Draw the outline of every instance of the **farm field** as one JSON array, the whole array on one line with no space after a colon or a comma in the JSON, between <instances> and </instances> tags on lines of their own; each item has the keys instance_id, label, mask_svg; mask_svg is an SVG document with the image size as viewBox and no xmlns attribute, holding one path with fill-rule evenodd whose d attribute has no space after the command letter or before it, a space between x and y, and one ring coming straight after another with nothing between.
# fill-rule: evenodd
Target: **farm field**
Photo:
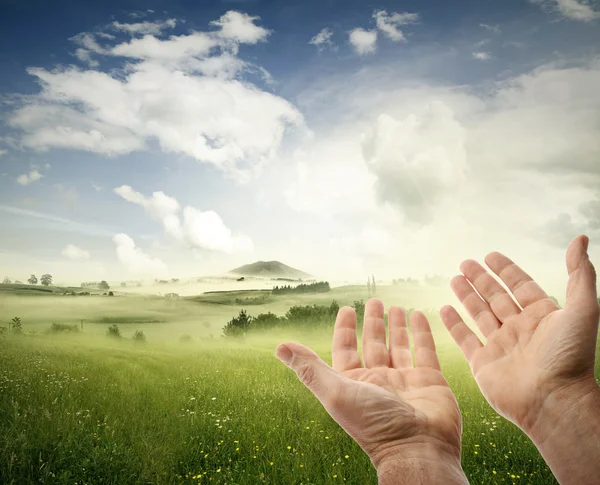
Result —
<instances>
[{"instance_id":1,"label":"farm field","mask_svg":"<svg viewBox=\"0 0 600 485\"><path fill-rule=\"evenodd\" d=\"M376 474L365 454L326 413L319 402L299 381L294 373L272 355L276 346L284 340L296 340L313 348L326 361L331 363L332 319L330 328L312 331L288 329L259 333L240 340L220 338L222 327L243 308L253 315L270 311L282 315L292 305L329 305L333 299L343 306L368 297L362 287L340 287L319 295L268 295L263 304L237 305L235 299L256 298L256 292L219 293L172 300L150 296L118 294L114 297L15 296L7 292L0 297L3 323L16 315L22 319L23 335L6 335L0 339L0 483L109 484L217 483L222 484L377 484ZM472 484L552 484L556 483L534 446L517 428L495 414L480 394L461 353L450 340L438 316L430 316L443 369L463 412L463 466ZM395 304L432 311L445 303L456 303L445 290L388 286L377 293L387 307ZM54 334L47 332L53 322L82 325L76 333ZM118 324L124 339L106 337L108 326ZM145 332L146 343L130 339L136 330ZM190 335L187 342L180 341L182 335Z\"/></svg>"}]
</instances>

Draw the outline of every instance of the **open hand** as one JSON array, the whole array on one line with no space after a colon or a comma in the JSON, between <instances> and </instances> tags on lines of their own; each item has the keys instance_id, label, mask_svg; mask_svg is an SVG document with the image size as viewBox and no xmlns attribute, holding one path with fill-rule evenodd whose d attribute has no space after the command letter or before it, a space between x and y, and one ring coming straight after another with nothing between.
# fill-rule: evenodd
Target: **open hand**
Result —
<instances>
[{"instance_id":1,"label":"open hand","mask_svg":"<svg viewBox=\"0 0 600 485\"><path fill-rule=\"evenodd\" d=\"M572 395L573 403L598 387L594 375L594 362L600 310L597 299L595 270L587 254L588 237L580 236L572 241L567 250L566 263L569 276L565 308L561 309L524 271L504 255L494 251L485 258L486 263L511 291L519 306L497 281L478 263L472 260L463 261L460 268L464 276L456 276L451 282L452 289L465 307L487 340L485 346L467 326L452 306L446 306L441 309L442 320L462 350L471 367L474 376L483 394L494 409L530 435L548 399L553 403L561 399L556 396Z\"/></svg>"},{"instance_id":2,"label":"open hand","mask_svg":"<svg viewBox=\"0 0 600 485\"><path fill-rule=\"evenodd\" d=\"M462 425L458 404L441 371L430 326L424 314L418 311L412 312L410 321L415 351L415 368L412 361L405 311L399 307L389 309L389 350L386 344L383 303L377 299L370 299L366 304L364 321L363 342L364 368L357 350L356 319L355 311L349 307L340 308L335 324L332 351L333 369L314 352L299 343L287 342L276 347L276 356L296 372L301 382L311 390L332 417L361 447L369 456L375 468L379 470L388 463L405 459L414 462L445 461L460 470L460 457Z\"/></svg>"}]
</instances>

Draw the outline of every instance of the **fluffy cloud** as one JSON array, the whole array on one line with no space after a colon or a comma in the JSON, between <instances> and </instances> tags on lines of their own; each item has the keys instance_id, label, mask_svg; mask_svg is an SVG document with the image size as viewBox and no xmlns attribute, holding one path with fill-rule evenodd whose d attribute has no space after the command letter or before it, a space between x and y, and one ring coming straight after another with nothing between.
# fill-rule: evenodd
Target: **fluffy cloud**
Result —
<instances>
[{"instance_id":1,"label":"fluffy cloud","mask_svg":"<svg viewBox=\"0 0 600 485\"><path fill-rule=\"evenodd\" d=\"M356 52L360 55L374 53L376 49L377 35L376 30L368 31L362 28L356 28L349 32L349 41Z\"/></svg>"},{"instance_id":2,"label":"fluffy cloud","mask_svg":"<svg viewBox=\"0 0 600 485\"><path fill-rule=\"evenodd\" d=\"M314 45L321 51L327 47L333 50L337 50L337 47L330 38L333 36L333 32L328 28L324 28L310 40L309 44Z\"/></svg>"},{"instance_id":3,"label":"fluffy cloud","mask_svg":"<svg viewBox=\"0 0 600 485\"><path fill-rule=\"evenodd\" d=\"M467 156L465 145L466 133L461 124L457 121L451 108L442 102L433 102L418 115L413 114L402 120L397 120L391 116L384 114L379 116L374 130L365 136L363 147L364 157L370 169L377 177L375 189L380 200L398 205L412 222L432 222L434 212L432 207L444 194L453 192L465 179Z\"/></svg>"},{"instance_id":4,"label":"fluffy cloud","mask_svg":"<svg viewBox=\"0 0 600 485\"><path fill-rule=\"evenodd\" d=\"M148 21L136 23L121 23L115 20L112 24L112 27L116 30L125 32L132 35L147 34L156 35L160 35L163 30L175 28L177 22L176 19L168 19L162 22L150 22Z\"/></svg>"},{"instance_id":5,"label":"fluffy cloud","mask_svg":"<svg viewBox=\"0 0 600 485\"><path fill-rule=\"evenodd\" d=\"M472 53L473 58L482 61L486 61L490 59L491 57L489 53L487 52L482 51L478 51Z\"/></svg>"},{"instance_id":6,"label":"fluffy cloud","mask_svg":"<svg viewBox=\"0 0 600 485\"><path fill-rule=\"evenodd\" d=\"M405 37L403 33L399 28L401 26L418 22L419 16L417 13L395 13L389 14L384 10L378 10L373 13L373 17L376 21L377 28L383 32L387 37L393 41L406 41Z\"/></svg>"},{"instance_id":7,"label":"fluffy cloud","mask_svg":"<svg viewBox=\"0 0 600 485\"><path fill-rule=\"evenodd\" d=\"M44 176L37 170L33 170L29 172L18 176L16 180L18 184L25 186L30 184L41 179Z\"/></svg>"},{"instance_id":8,"label":"fluffy cloud","mask_svg":"<svg viewBox=\"0 0 600 485\"><path fill-rule=\"evenodd\" d=\"M251 16L247 14L236 11L229 11L218 20L211 22L211 25L221 28L218 32L219 37L230 40L237 43L255 44L258 42L265 41L270 33L268 29L255 25L254 21L261 18L257 16Z\"/></svg>"},{"instance_id":9,"label":"fluffy cloud","mask_svg":"<svg viewBox=\"0 0 600 485\"><path fill-rule=\"evenodd\" d=\"M75 54L88 64L93 61L91 55L124 58L134 62L124 63L123 68L105 72L74 67L57 67L54 71L32 67L27 71L38 80L42 91L26 98L22 105L9 115L9 124L22 131L21 141L24 146L43 151L53 148L79 149L114 156L147 149L149 140L156 140L164 152L182 154L213 165L241 182L247 182L269 162L275 159L285 133L291 127L307 132L302 115L291 103L242 79L240 74L258 72L268 83L269 75L261 68L237 58L238 44L253 44L266 40L269 31L254 24L256 18L231 10L212 24L217 30L205 32L195 32L163 39L148 34L118 44L97 34L83 33L71 39L84 49Z\"/></svg>"},{"instance_id":10,"label":"fluffy cloud","mask_svg":"<svg viewBox=\"0 0 600 485\"><path fill-rule=\"evenodd\" d=\"M166 233L190 247L195 248L221 252L228 254L253 252L254 248L251 239L244 235L234 235L231 230L227 227L220 216L214 211L201 211L190 206L185 207L181 216L181 206L177 200L166 195L161 191L155 192L148 198L135 191L129 186L120 186L113 191L128 201L141 206L156 220L162 223Z\"/></svg>"},{"instance_id":11,"label":"fluffy cloud","mask_svg":"<svg viewBox=\"0 0 600 485\"><path fill-rule=\"evenodd\" d=\"M64 257L73 261L86 261L90 259L90 255L89 252L82 249L74 245L70 244L63 249L61 253Z\"/></svg>"},{"instance_id":12,"label":"fluffy cloud","mask_svg":"<svg viewBox=\"0 0 600 485\"><path fill-rule=\"evenodd\" d=\"M8 151L4 149L0 149L0 158L6 154L7 152L8 154Z\"/></svg>"},{"instance_id":13,"label":"fluffy cloud","mask_svg":"<svg viewBox=\"0 0 600 485\"><path fill-rule=\"evenodd\" d=\"M446 88L415 80L402 85L398 80L404 76L396 71L376 80L368 69L342 88L340 82L331 82L335 89L319 86L317 100L327 99L328 115L325 126L336 126L335 130L323 131L316 140L328 140L306 149L302 159L295 160L295 170L286 177L293 180L284 191L286 202L294 209L317 216L329 215L332 229L336 221L361 226L374 219L400 243L405 251L447 253L457 258L469 257L464 238L454 235L453 246L446 250L442 242L461 228L472 236L470 246L475 252L484 242L491 250L504 247L508 254L534 254L543 243L564 250L568 241L578 234L600 235L600 205L597 201L597 188L600 183L598 128L600 121L600 59L595 58L574 67L551 64L496 83L493 88L479 93L453 86ZM364 132L365 157L353 155L359 132ZM354 257L365 258L366 253L358 241L358 231L352 249ZM401 220L391 228L380 213L394 207L396 216L386 213L389 220ZM432 261L423 259L418 262L431 273L439 273ZM398 262L420 271L416 261L399 258ZM538 271L552 279L551 269L539 263ZM341 183L342 175L349 174L349 184ZM435 263L446 268L447 263L440 259ZM520 233L519 245L511 236ZM306 100L316 95L308 92Z\"/></svg>"},{"instance_id":14,"label":"fluffy cloud","mask_svg":"<svg viewBox=\"0 0 600 485\"><path fill-rule=\"evenodd\" d=\"M600 12L594 9L586 2L579 0L530 0L532 3L539 4L546 9L557 13L566 18L573 20L585 22L590 22L600 18Z\"/></svg>"},{"instance_id":15,"label":"fluffy cloud","mask_svg":"<svg viewBox=\"0 0 600 485\"><path fill-rule=\"evenodd\" d=\"M163 273L167 267L160 259L153 258L147 254L140 248L136 246L134 240L126 234L121 233L114 236L113 241L116 247L117 258L131 273L141 275L147 275L159 273Z\"/></svg>"}]
</instances>

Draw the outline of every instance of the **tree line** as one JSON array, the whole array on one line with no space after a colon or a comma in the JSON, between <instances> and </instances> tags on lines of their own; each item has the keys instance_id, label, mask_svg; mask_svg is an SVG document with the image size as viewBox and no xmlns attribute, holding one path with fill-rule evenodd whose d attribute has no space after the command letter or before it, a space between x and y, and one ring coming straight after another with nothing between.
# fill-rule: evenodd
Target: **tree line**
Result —
<instances>
[{"instance_id":1,"label":"tree line","mask_svg":"<svg viewBox=\"0 0 600 485\"><path fill-rule=\"evenodd\" d=\"M39 281L39 283L44 286L48 286L52 284L52 275L46 274L42 275L38 281L37 275L32 274L27 281L29 285L37 285ZM13 282L9 277L5 277L2 284L12 284ZM14 284L22 284L22 281L15 281Z\"/></svg>"},{"instance_id":2,"label":"tree line","mask_svg":"<svg viewBox=\"0 0 600 485\"><path fill-rule=\"evenodd\" d=\"M249 316L245 310L241 310L239 314L228 322L223 328L223 335L225 338L232 337L241 337L253 331L258 331L269 330L278 327L284 328L292 326L297 327L305 327L310 328L331 326L341 306L334 299L330 305L308 305L304 306L298 305L290 307L285 315L280 317L270 312L266 313L262 313L255 317ZM364 310L365 304L363 300L355 301L353 307L357 314L357 318L361 321L364 316Z\"/></svg>"},{"instance_id":3,"label":"tree line","mask_svg":"<svg viewBox=\"0 0 600 485\"><path fill-rule=\"evenodd\" d=\"M277 286L273 287L272 294L302 293L324 293L330 291L330 286L328 281L322 281L324 282L319 282L304 284L305 283L295 286L287 285Z\"/></svg>"}]
</instances>

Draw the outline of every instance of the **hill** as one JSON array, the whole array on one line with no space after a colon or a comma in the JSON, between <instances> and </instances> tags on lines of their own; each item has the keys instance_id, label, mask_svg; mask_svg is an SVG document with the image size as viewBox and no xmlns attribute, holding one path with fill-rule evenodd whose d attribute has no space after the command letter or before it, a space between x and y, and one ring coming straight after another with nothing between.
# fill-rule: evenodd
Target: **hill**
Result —
<instances>
[{"instance_id":1,"label":"hill","mask_svg":"<svg viewBox=\"0 0 600 485\"><path fill-rule=\"evenodd\" d=\"M311 275L297 269L288 266L278 261L259 261L254 263L245 265L230 271L229 273L238 275L259 277L268 278L279 278L302 279L310 278Z\"/></svg>"}]
</instances>

